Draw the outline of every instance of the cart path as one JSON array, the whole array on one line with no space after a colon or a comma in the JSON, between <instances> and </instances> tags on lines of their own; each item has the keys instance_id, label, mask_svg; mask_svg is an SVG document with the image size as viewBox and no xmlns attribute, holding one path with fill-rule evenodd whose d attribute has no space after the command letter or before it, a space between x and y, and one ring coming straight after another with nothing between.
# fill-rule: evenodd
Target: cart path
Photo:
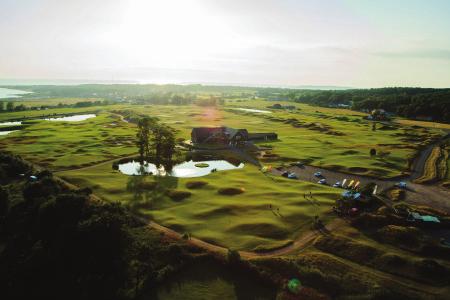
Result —
<instances>
[{"instance_id":1,"label":"cart path","mask_svg":"<svg viewBox=\"0 0 450 300\"><path fill-rule=\"evenodd\" d=\"M276 249L263 252L238 251L241 257L248 259L263 258L261 257L267 258L277 256L286 255L293 252L302 250L309 246L319 235L324 234L319 231L311 230L306 233L299 236L292 244ZM228 248L216 245L191 236L191 239L185 239L186 243L193 245L211 252L222 254L227 254ZM169 237L175 239L183 239L183 236L179 233L171 229L152 221L148 221L148 226L163 233ZM344 225L346 222L342 219L337 218L325 226L324 231L332 231L340 226Z\"/></svg>"}]
</instances>

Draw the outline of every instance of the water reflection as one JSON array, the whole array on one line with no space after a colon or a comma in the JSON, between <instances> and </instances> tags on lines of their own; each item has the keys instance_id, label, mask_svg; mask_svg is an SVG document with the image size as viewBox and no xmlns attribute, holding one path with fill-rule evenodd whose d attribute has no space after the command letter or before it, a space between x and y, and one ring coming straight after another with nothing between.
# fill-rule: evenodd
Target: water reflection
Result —
<instances>
[{"instance_id":1,"label":"water reflection","mask_svg":"<svg viewBox=\"0 0 450 300\"><path fill-rule=\"evenodd\" d=\"M239 163L235 165L225 160L217 160L195 161L191 160L176 165L172 167L172 170L166 171L163 166L159 168L154 164L145 162L142 164L136 161L129 162L118 165L118 170L124 174L129 175L157 175L164 176L168 175L174 177L190 178L191 177L199 177L204 176L216 171L222 171L244 168L244 163Z\"/></svg>"},{"instance_id":2,"label":"water reflection","mask_svg":"<svg viewBox=\"0 0 450 300\"><path fill-rule=\"evenodd\" d=\"M18 130L13 130L11 131L0 131L0 136L7 135L13 132L17 131Z\"/></svg>"},{"instance_id":3,"label":"water reflection","mask_svg":"<svg viewBox=\"0 0 450 300\"><path fill-rule=\"evenodd\" d=\"M4 122L0 123L0 126L9 126L20 125L23 123L20 121L14 121L10 122Z\"/></svg>"},{"instance_id":4,"label":"water reflection","mask_svg":"<svg viewBox=\"0 0 450 300\"><path fill-rule=\"evenodd\" d=\"M86 120L90 118L96 117L96 115L94 114L84 114L82 115L77 115L61 117L48 118L44 118L44 120L49 121L62 121L73 122L82 121Z\"/></svg>"},{"instance_id":5,"label":"water reflection","mask_svg":"<svg viewBox=\"0 0 450 300\"><path fill-rule=\"evenodd\" d=\"M272 113L271 111L263 110L256 109L246 108L236 108L234 109L248 112L263 113Z\"/></svg>"}]
</instances>

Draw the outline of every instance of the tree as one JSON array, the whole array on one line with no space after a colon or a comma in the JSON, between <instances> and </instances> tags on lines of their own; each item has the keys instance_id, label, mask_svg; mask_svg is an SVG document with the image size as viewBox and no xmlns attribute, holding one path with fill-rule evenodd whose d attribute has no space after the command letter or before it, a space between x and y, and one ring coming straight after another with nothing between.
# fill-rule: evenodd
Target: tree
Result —
<instances>
[{"instance_id":1,"label":"tree","mask_svg":"<svg viewBox=\"0 0 450 300\"><path fill-rule=\"evenodd\" d=\"M149 158L150 154L149 142L150 138L150 126L151 120L148 116L143 118L139 119L138 123L137 144L139 150L140 158L141 162Z\"/></svg>"},{"instance_id":2,"label":"tree","mask_svg":"<svg viewBox=\"0 0 450 300\"><path fill-rule=\"evenodd\" d=\"M375 156L377 154L376 149L372 148L371 150L370 148L370 156Z\"/></svg>"},{"instance_id":3,"label":"tree","mask_svg":"<svg viewBox=\"0 0 450 300\"><path fill-rule=\"evenodd\" d=\"M8 102L6 108L7 111L13 111L14 109L14 103L12 102Z\"/></svg>"},{"instance_id":4,"label":"tree","mask_svg":"<svg viewBox=\"0 0 450 300\"><path fill-rule=\"evenodd\" d=\"M376 123L373 123L372 126L372 131L376 131Z\"/></svg>"},{"instance_id":5,"label":"tree","mask_svg":"<svg viewBox=\"0 0 450 300\"><path fill-rule=\"evenodd\" d=\"M8 191L0 186L0 216L5 216L7 213L9 209L9 195Z\"/></svg>"},{"instance_id":6,"label":"tree","mask_svg":"<svg viewBox=\"0 0 450 300\"><path fill-rule=\"evenodd\" d=\"M160 151L161 151L160 156L162 160L162 162L169 170L172 166L172 160L173 156L175 153L175 147L176 145L174 133L170 129L166 128L162 128L161 131L163 135L162 136Z\"/></svg>"},{"instance_id":7,"label":"tree","mask_svg":"<svg viewBox=\"0 0 450 300\"><path fill-rule=\"evenodd\" d=\"M0 101L0 112L4 111L4 102Z\"/></svg>"}]
</instances>

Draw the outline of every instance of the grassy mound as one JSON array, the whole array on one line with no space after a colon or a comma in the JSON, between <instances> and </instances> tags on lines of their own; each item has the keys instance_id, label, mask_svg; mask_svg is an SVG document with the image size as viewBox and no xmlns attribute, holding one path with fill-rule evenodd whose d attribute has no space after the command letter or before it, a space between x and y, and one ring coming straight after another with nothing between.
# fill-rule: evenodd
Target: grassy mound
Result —
<instances>
[{"instance_id":1,"label":"grassy mound","mask_svg":"<svg viewBox=\"0 0 450 300\"><path fill-rule=\"evenodd\" d=\"M184 200L192 195L193 194L187 191L171 190L170 189L167 193L167 196L173 200L178 201Z\"/></svg>"},{"instance_id":2,"label":"grassy mound","mask_svg":"<svg viewBox=\"0 0 450 300\"><path fill-rule=\"evenodd\" d=\"M189 181L184 185L189 189L198 189L203 187L207 185L209 183L205 181Z\"/></svg>"},{"instance_id":3,"label":"grassy mound","mask_svg":"<svg viewBox=\"0 0 450 300\"><path fill-rule=\"evenodd\" d=\"M157 182L151 181L153 182L141 182L139 185L139 189L142 190L154 190L157 186Z\"/></svg>"},{"instance_id":4,"label":"grassy mound","mask_svg":"<svg viewBox=\"0 0 450 300\"><path fill-rule=\"evenodd\" d=\"M249 234L265 238L278 239L285 239L289 236L289 232L281 227L277 225L268 223L247 223L243 224L239 224L232 227L227 231L242 234Z\"/></svg>"},{"instance_id":5,"label":"grassy mound","mask_svg":"<svg viewBox=\"0 0 450 300\"><path fill-rule=\"evenodd\" d=\"M388 225L378 230L377 233L383 240L389 243L396 245L400 245L404 246L408 248L418 248L421 244L421 240L423 239L423 235L421 231L417 228L413 227L407 227L392 225Z\"/></svg>"},{"instance_id":6,"label":"grassy mound","mask_svg":"<svg viewBox=\"0 0 450 300\"><path fill-rule=\"evenodd\" d=\"M436 181L440 180L444 178L447 172L447 165L448 153L446 150L442 149L438 146L437 146L432 149L432 151L425 164L424 173L421 177L415 180L416 183L432 183Z\"/></svg>"},{"instance_id":7,"label":"grassy mound","mask_svg":"<svg viewBox=\"0 0 450 300\"><path fill-rule=\"evenodd\" d=\"M199 163L195 164L195 167L201 168L205 168L209 167L209 164L205 163Z\"/></svg>"},{"instance_id":8,"label":"grassy mound","mask_svg":"<svg viewBox=\"0 0 450 300\"><path fill-rule=\"evenodd\" d=\"M387 192L387 196L393 201L399 201L404 200L405 196L406 195L405 190L399 189L393 189Z\"/></svg>"},{"instance_id":9,"label":"grassy mound","mask_svg":"<svg viewBox=\"0 0 450 300\"><path fill-rule=\"evenodd\" d=\"M229 196L241 194L245 192L244 188L220 188L218 191L219 194L223 195L227 195Z\"/></svg>"}]
</instances>

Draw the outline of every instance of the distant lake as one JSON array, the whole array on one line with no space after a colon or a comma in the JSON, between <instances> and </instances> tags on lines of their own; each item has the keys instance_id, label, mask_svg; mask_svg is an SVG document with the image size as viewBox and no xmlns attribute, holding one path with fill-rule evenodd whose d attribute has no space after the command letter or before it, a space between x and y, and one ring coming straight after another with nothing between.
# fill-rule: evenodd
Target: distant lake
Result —
<instances>
[{"instance_id":1,"label":"distant lake","mask_svg":"<svg viewBox=\"0 0 450 300\"><path fill-rule=\"evenodd\" d=\"M2 88L0 88L0 99L5 98L17 98L23 96L21 95L32 93L30 92L29 92L18 90Z\"/></svg>"}]
</instances>

